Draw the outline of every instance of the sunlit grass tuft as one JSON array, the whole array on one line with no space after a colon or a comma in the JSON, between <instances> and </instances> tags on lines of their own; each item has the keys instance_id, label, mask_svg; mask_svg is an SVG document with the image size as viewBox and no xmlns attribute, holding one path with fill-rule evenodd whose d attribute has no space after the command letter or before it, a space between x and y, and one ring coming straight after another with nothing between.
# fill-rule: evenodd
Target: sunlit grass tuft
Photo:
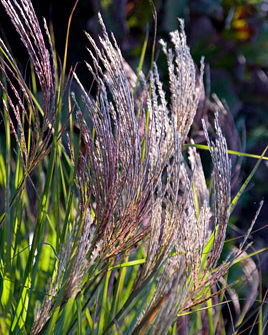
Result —
<instances>
[{"instance_id":1,"label":"sunlit grass tuft","mask_svg":"<svg viewBox=\"0 0 268 335\"><path fill-rule=\"evenodd\" d=\"M67 75L66 64L70 26L76 3L69 19L63 65L61 69L56 62L54 43L45 22L40 26L30 0L15 1L1 0L29 55L31 66L31 85L27 83L4 41L0 39L1 97L1 119L5 130L0 135L0 202L1 245L0 330L1 334L178 334L180 327L192 334L208 325L208 334L225 333L225 322L222 310L224 304L234 303L234 282L228 282L229 269L235 264L246 264L256 271L252 256L265 250L249 254L247 241L261 209L261 204L242 242L226 256L222 255L230 214L265 155L250 155L229 150L219 122L219 114L227 112L218 104L213 122L214 136L208 133L208 125L204 120L202 128L207 144L196 144L189 140L189 133L201 97L204 63L202 58L199 71L193 62L185 35L183 21L179 19L179 30L170 34L171 44L161 41L169 74L169 92L165 91L155 62L147 79L142 72L148 37L146 37L137 74L131 85L127 72L131 71L124 60L114 37L110 37L100 15L99 19L102 30L98 43L89 36L91 62L86 64L98 87L96 96L90 95L74 71ZM230 154L241 155L258 159L255 167L235 197L231 198L231 167ZM213 167L208 188L198 148L209 150ZM235 321L230 316L232 331L237 333L246 318L246 313L256 297L256 290ZM259 319L259 333L264 327L260 308ZM76 92L72 92L72 79L76 81ZM225 297L226 291L232 299Z\"/></svg>"}]
</instances>

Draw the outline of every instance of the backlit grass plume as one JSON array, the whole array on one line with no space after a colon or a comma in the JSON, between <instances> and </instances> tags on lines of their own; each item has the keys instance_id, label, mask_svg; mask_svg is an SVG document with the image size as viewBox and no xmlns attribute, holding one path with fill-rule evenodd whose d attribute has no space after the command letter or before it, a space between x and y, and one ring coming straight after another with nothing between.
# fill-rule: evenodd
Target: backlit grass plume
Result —
<instances>
[{"instance_id":1,"label":"backlit grass plume","mask_svg":"<svg viewBox=\"0 0 268 335\"><path fill-rule=\"evenodd\" d=\"M5 122L7 139L9 126L15 136L17 153L22 158L23 168L18 163L10 169L4 164L5 171L9 171L7 182L1 177L0 189L5 197L5 210L0 214L3 224L1 263L2 280L0 329L3 333L44 334L176 334L176 321L184 313L194 313L197 308L224 291L224 287L218 286L236 259L245 252L244 243L224 260L220 261L230 214L231 194L231 165L224 136L220 127L218 114L225 112L220 102L214 120L214 136L208 134L208 126L203 120L203 129L212 161L211 185L208 189L200 156L189 137L189 132L195 116L203 89L204 59L197 70L187 45L183 21L179 19L179 30L170 33L170 42L160 41L169 75L168 93L164 88L155 62L147 78L141 72L135 80L135 87L129 82L128 69L113 35L109 35L99 14L102 32L97 42L87 35L91 47L89 51L91 61L86 65L97 86L96 96L90 94L73 72L76 90L63 99L64 72L58 75L54 62L53 49L46 23L44 37L30 0L11 1L1 0L27 51L33 68L32 72L38 79L42 100L40 104L36 100L36 93L26 83L5 43L1 39L1 113ZM11 190L20 197L9 199L9 185L19 172L31 181L36 197L31 205L29 190L17 186ZM80 128L79 138L75 138L72 125L74 117ZM12 159L12 154L1 150L1 160ZM64 109L68 109L69 125L65 123ZM188 150L184 150L187 143L192 143Z\"/></svg>"},{"instance_id":2,"label":"backlit grass plume","mask_svg":"<svg viewBox=\"0 0 268 335\"><path fill-rule=\"evenodd\" d=\"M53 54L52 45L46 22L44 20L44 28L48 46L46 44L38 21L30 1L4 1L2 3L19 35L22 42L27 51L41 90L42 102L41 106L38 104L26 82L15 61L3 40L0 38L1 56L1 72L4 79L5 83L1 81L1 86L6 98L2 100L4 109L9 121L12 132L15 137L24 160L24 167L28 175L34 168L44 157L47 153L56 119L56 73ZM16 125L13 120L14 114L18 127L18 131Z\"/></svg>"}]
</instances>

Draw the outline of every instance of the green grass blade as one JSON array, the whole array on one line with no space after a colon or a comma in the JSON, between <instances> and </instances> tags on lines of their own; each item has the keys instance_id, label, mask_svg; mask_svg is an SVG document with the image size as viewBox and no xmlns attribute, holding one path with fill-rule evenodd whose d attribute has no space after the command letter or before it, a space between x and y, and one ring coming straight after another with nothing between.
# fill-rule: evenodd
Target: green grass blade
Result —
<instances>
[{"instance_id":1,"label":"green grass blade","mask_svg":"<svg viewBox=\"0 0 268 335\"><path fill-rule=\"evenodd\" d=\"M76 300L77 314L78 325L77 326L77 335L83 335L82 322L83 315L82 314L81 299L80 295Z\"/></svg>"},{"instance_id":2,"label":"green grass blade","mask_svg":"<svg viewBox=\"0 0 268 335\"><path fill-rule=\"evenodd\" d=\"M213 316L212 299L210 299L212 298L208 299L206 303L207 303L207 307L208 307L207 311L209 327L209 333L210 335L214 335L213 317ZM209 288L207 296L211 296L211 291Z\"/></svg>"},{"instance_id":3,"label":"green grass blade","mask_svg":"<svg viewBox=\"0 0 268 335\"><path fill-rule=\"evenodd\" d=\"M265 153L261 155L257 155L253 154L245 153L232 150L227 150L228 154L245 157L250 158L252 158L264 160L268 160L268 157L263 155L265 154ZM195 144L186 144L183 148L183 150L187 150L188 147L194 147L200 149L209 151L209 147L207 145ZM266 153L267 148L266 146L265 151Z\"/></svg>"},{"instance_id":4,"label":"green grass blade","mask_svg":"<svg viewBox=\"0 0 268 335\"><path fill-rule=\"evenodd\" d=\"M108 303L107 305L108 299L108 286L110 278L112 271L110 270L108 270L106 274L105 279L102 296L101 315L100 313L99 327L98 334L101 335L106 324L105 322L108 315Z\"/></svg>"},{"instance_id":5,"label":"green grass blade","mask_svg":"<svg viewBox=\"0 0 268 335\"><path fill-rule=\"evenodd\" d=\"M137 77L134 89L133 90L133 94L135 95L139 79L139 76L143 66L144 60L145 55L147 47L149 35L149 31L147 28L145 39L143 44L141 53L138 66L137 73L136 72Z\"/></svg>"},{"instance_id":6,"label":"green grass blade","mask_svg":"<svg viewBox=\"0 0 268 335\"><path fill-rule=\"evenodd\" d=\"M255 173L259 165L264 157L265 154L268 148L268 146L266 146L266 147L262 154L259 158L253 169L241 187L237 194L231 202L230 209L230 213L232 212L236 205L238 200L244 191L250 181Z\"/></svg>"},{"instance_id":7,"label":"green grass blade","mask_svg":"<svg viewBox=\"0 0 268 335\"><path fill-rule=\"evenodd\" d=\"M232 265L234 265L242 261L252 257L268 250L268 247L266 247L261 249L260 249L256 251L246 255L247 256L240 257L238 258L234 261L233 261Z\"/></svg>"}]
</instances>

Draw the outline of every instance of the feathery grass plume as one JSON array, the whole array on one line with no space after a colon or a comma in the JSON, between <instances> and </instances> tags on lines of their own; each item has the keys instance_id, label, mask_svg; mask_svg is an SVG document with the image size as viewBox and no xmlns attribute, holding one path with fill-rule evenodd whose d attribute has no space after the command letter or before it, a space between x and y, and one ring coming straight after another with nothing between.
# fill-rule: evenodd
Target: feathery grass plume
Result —
<instances>
[{"instance_id":1,"label":"feathery grass plume","mask_svg":"<svg viewBox=\"0 0 268 335\"><path fill-rule=\"evenodd\" d=\"M35 69L35 73L39 80L43 96L44 114L47 115L51 112L51 117L54 118L53 112L55 108L55 88L56 84L55 69L52 50L52 45L46 22L44 19L44 26L49 44L50 50L46 47L43 35L37 18L31 2L26 0L13 1L7 0L2 0L2 3L11 19L11 20L23 43L26 48Z\"/></svg>"},{"instance_id":2,"label":"feathery grass plume","mask_svg":"<svg viewBox=\"0 0 268 335\"><path fill-rule=\"evenodd\" d=\"M0 67L2 75L0 86L7 97L3 101L4 108L6 113L13 133L16 139L19 148L24 159L24 168L27 176L48 153L51 138L56 119L56 74L51 41L45 19L44 26L48 47L47 47L37 18L32 5L31 1L21 0L15 1L5 0L1 0L4 7L21 39L28 53L34 69L34 73L37 77L39 82L42 94L42 108L38 103L31 90L25 81L23 76L3 40L0 38L1 58L1 62ZM14 124L12 116L14 114L18 127Z\"/></svg>"},{"instance_id":3,"label":"feathery grass plume","mask_svg":"<svg viewBox=\"0 0 268 335\"><path fill-rule=\"evenodd\" d=\"M169 79L171 98L171 106L170 106L172 113L176 114L177 120L177 128L181 137L182 143L184 143L195 116L203 87L203 68L204 70L203 57L201 60L201 69L199 78L196 74L195 65L191 56L189 47L187 46L186 37L184 29L184 21L180 18L179 21L180 29L170 33L171 40L173 45L174 51L171 48L167 49L167 44L162 40L159 42L162 44L163 50L167 57L169 75Z\"/></svg>"},{"instance_id":4,"label":"feathery grass plume","mask_svg":"<svg viewBox=\"0 0 268 335\"><path fill-rule=\"evenodd\" d=\"M147 236L150 227L143 224L151 208L151 192L156 186L159 176L152 173L148 182L149 157L146 140L145 144L146 158L143 157L142 146L143 137L139 135L138 121L136 119L133 96L124 69L121 53L115 41L111 42L100 17L104 37L100 37L100 41L103 47L103 53L98 49L94 41L88 36L99 58L103 63L106 73L101 69L95 56L91 53L95 68L95 72L88 63L87 65L98 84L98 94L96 99L88 95L76 75L74 75L81 89L85 106L92 122L93 127L87 126L77 104L75 95L73 93L73 100L78 109L77 116L81 129L81 135L85 150L80 152L77 173L78 188L80 193L80 218L76 222L70 245L66 248L71 248L73 252L68 257L69 264L65 271L65 281L61 283L57 275L52 288L56 286L58 294L62 289L65 301L76 295L81 288L86 275L93 264L91 274L98 265L104 269L108 259L122 254L130 249ZM37 316L31 334L36 334L45 324L54 305L52 299L46 299ZM60 254L60 259L65 258L65 254ZM108 94L112 94L112 99L108 99ZM142 111L145 114L145 106ZM58 271L62 271L60 265Z\"/></svg>"},{"instance_id":5,"label":"feathery grass plume","mask_svg":"<svg viewBox=\"0 0 268 335\"><path fill-rule=\"evenodd\" d=\"M173 165L167 165L166 176L168 181L172 175L174 179L167 182L165 192L159 192L164 186L159 184L159 188L155 194L156 201L151 213L151 233L147 247L146 260L137 283L138 288L144 286L145 282L160 270L154 295L146 309L144 317L139 320L133 334L145 333L148 326L152 327L150 334L166 333L178 313L183 311L196 303L207 297L208 288L216 282L228 268L223 265L213 273L220 255L225 237L225 232L229 216L230 196L231 165L228 156L226 143L218 123L218 117L216 114L215 125L217 137L215 145L207 138L210 148L214 170L213 174L215 186L212 209L209 208L209 193L207 189L200 158L195 149L189 151L192 172L190 172L181 155L181 145L174 145L169 147L171 154L175 158ZM171 32L171 39L175 47L175 58L171 49L167 51L166 42L160 41L167 56L170 80L171 100L170 113L166 112L166 116L170 116L169 125L175 118L176 122L171 129L175 137L180 138L184 142L196 112L202 80L202 74L197 84L194 64L187 46L182 21L180 21L182 32ZM159 109L157 103L158 96L156 92L153 78L151 75L152 99L152 107L149 105L156 120L160 116L159 120L163 120L161 113L167 106L158 76L156 67L154 67L154 76L159 92L161 105ZM214 240L209 257L204 267L204 251L207 241L214 235ZM163 264L162 262L175 246L176 254ZM215 227L208 227L212 217L215 218ZM154 141L158 140L157 129L153 137ZM201 75L203 70L203 61L201 62ZM179 188L182 194L178 197Z\"/></svg>"},{"instance_id":6,"label":"feathery grass plume","mask_svg":"<svg viewBox=\"0 0 268 335\"><path fill-rule=\"evenodd\" d=\"M88 37L97 55L98 59L89 51L93 60L94 68L87 64L98 85L99 92L96 100L88 95L77 77L77 81L84 93L84 101L93 123L93 130L83 125L82 136L87 149L85 154L80 156L81 162L78 170L81 194L88 193L83 199L84 209L93 207L92 198L96 205L95 215L96 233L95 241L101 241L100 255L102 259L120 254L146 235L147 230L140 235L141 224L145 219L151 232L146 249L146 261L136 282L135 293L139 291L160 271L158 282L154 295L145 312L145 316L139 321L134 334L144 330L158 312L153 328L156 332L160 329L167 330L178 313L207 297L208 288L217 281L227 268L223 266L213 273L222 248L229 215L231 166L228 158L226 142L219 127L217 114L215 124L217 139L213 145L208 137L214 169L215 187L212 209L209 208L209 195L206 186L200 158L194 149L190 149L190 159L193 171L190 172L182 156L182 145L185 141L197 108L202 84L203 60L201 62L201 76L196 80L195 67L186 43L186 39L181 21L181 32L171 32L171 40L175 48L175 57L171 48L167 51L166 43L162 42L164 52L167 56L170 80L171 104L169 109L155 63L150 76L150 92L147 83L142 83L147 93L145 106L140 107L143 114L148 113L148 124L143 138L139 134L133 98L124 69L122 56L113 36L111 42L100 17L104 35L100 39L101 51L89 35ZM214 241L209 257L204 267L204 247L214 233ZM167 256L175 246L176 256L166 261ZM211 217L215 218L215 227L210 230L209 225ZM145 144L144 158L141 151L143 139ZM99 64L99 59L103 65L105 73ZM110 92L113 99L107 98ZM178 196L180 188L183 194Z\"/></svg>"},{"instance_id":7,"label":"feathery grass plume","mask_svg":"<svg viewBox=\"0 0 268 335\"><path fill-rule=\"evenodd\" d=\"M200 157L195 148L189 148L188 159L182 153L197 109L203 85L203 58L198 75L186 41L183 23L180 19L180 30L170 33L172 46L168 48L166 42L161 42L167 61L171 102L167 101L156 63L154 63L148 80L141 74L136 83L143 91L135 101L122 55L113 35L109 36L100 15L102 34L99 38L100 46L87 34L94 51L89 51L94 65L86 64L98 86L96 98L88 94L76 74L74 76L80 88L82 101L90 119L90 124L86 123L76 96L72 94L73 104L77 111L77 119L80 124L82 145L77 161L72 150L71 135L69 147L75 168L71 174L71 189L77 181L79 204L74 199L74 189L64 193L68 198L64 220L64 228L52 227L51 239L60 245L58 258L51 268L46 269L46 278L51 277L45 297L40 308L35 314L31 309L37 307L34 297L35 278L41 278L38 273L42 246L46 237L45 222L51 220L47 205L51 193L47 191L43 198L34 236L25 268L19 268L25 273L18 299L12 291L15 312L10 313L10 327L11 331L30 330L32 335L52 332L56 326L65 333L72 333L77 321L80 333L84 327L81 317L84 310L88 313L88 331L109 335L115 326L123 332L127 326L130 334L166 334L179 315L205 302L218 293L213 290L236 259L245 250L244 243L218 265L224 242L230 211L230 195L231 165L228 155L226 142L219 124L218 112L214 115L215 140L211 141L205 122L203 126L212 159L212 189L208 190ZM23 0L17 1L1 0L29 53L42 92L43 104L42 109L38 104L4 43L0 41L2 51L1 70L4 79L0 84L5 96L3 105L24 159L24 171L26 177L49 151L51 136L56 141L62 132L57 133L56 76L50 39L45 25L49 46L48 50L30 1ZM125 295L118 304L118 297L123 291L124 279L119 274L118 287L114 287L117 268L110 265L121 265L121 259L143 243L145 255L144 264L135 273L136 277L125 290ZM135 316L129 315L132 322L123 324L122 317L136 301L138 306L133 308ZM31 133L30 141L26 140L26 125ZM53 162L51 158L51 167L48 179L52 180ZM98 303L98 291L102 292L102 304ZM60 190L56 187L59 205L61 200ZM60 226L61 217L58 212L56 223ZM139 299L146 289L149 296ZM18 125L13 124L12 112ZM47 189L52 186L48 180ZM60 90L58 100L62 98ZM71 324L67 319L70 314ZM33 324L25 325L30 320Z\"/></svg>"},{"instance_id":8,"label":"feathery grass plume","mask_svg":"<svg viewBox=\"0 0 268 335\"><path fill-rule=\"evenodd\" d=\"M228 156L226 139L223 136L218 120L218 116L216 114L215 122L216 138L216 142L214 143L210 141L205 123L203 123L205 134L209 147L213 165L213 198L212 210L214 215L214 240L212 254L209 260L210 265L215 266L220 256L225 238L225 234L230 213L229 209L231 200L231 188L230 184L231 178L231 162Z\"/></svg>"},{"instance_id":9,"label":"feathery grass plume","mask_svg":"<svg viewBox=\"0 0 268 335\"><path fill-rule=\"evenodd\" d=\"M138 323L133 334L144 334L150 328L150 334L166 333L178 314L186 311L193 306L207 300L210 289L222 276L228 270L230 265L225 262L217 268L216 262L220 255L225 237L225 231L228 220L230 200L230 196L221 194L230 189L231 166L227 153L226 141L221 132L216 114L215 124L217 138L214 144L208 139L211 149L212 160L214 168L214 180L215 186L212 208L209 208L208 197L208 191L205 183L203 170L200 164L200 158L195 149L190 149L190 159L192 171L187 168L186 163L181 162L180 175L180 182L183 186L183 192L176 204L177 209L175 213L172 234L173 238L168 251L169 252L175 247L176 252L164 263L157 278L157 285L152 298L145 312L144 316ZM148 269L153 269L154 265L150 263L150 259L157 261L156 253L152 256L153 251L148 248L145 266L148 261ZM205 251L205 247L212 235L214 240L213 245L209 251L209 256ZM155 249L159 253L163 246L160 239L153 238L158 245ZM161 226L162 232L170 228L170 222L166 222ZM216 218L215 227L209 227L212 216ZM168 207L165 213L169 213Z\"/></svg>"},{"instance_id":10,"label":"feathery grass plume","mask_svg":"<svg viewBox=\"0 0 268 335\"><path fill-rule=\"evenodd\" d=\"M171 48L167 51L166 44L162 41L163 48L168 60L172 101L170 110L168 106L159 76L156 64L154 64L150 77L150 92L147 87L146 107L148 114L148 127L145 135L146 151L148 161L146 187L150 186L150 214L147 218L151 231L147 246L145 263L137 280L134 292L137 293L147 284L160 269L167 256L178 241L183 244L185 256L180 256L182 245L178 251L179 258L166 261L163 272L160 277L158 285L145 317L136 328L137 333L144 327L143 323L151 319L150 315L155 313L155 307L166 300L171 309L168 313L168 321L173 320L177 311L177 305L170 303L176 301L177 286L182 284L187 279L186 270L196 255L192 252L195 246L199 249L196 243L197 235L202 247L205 239L206 228L201 227L201 233L197 234L194 206L194 199L191 193L192 187L192 182L186 171L186 167L182 155L182 146L186 138L197 108L202 83L203 61L201 63L201 76L196 81L195 68L187 46L184 31L171 33L173 43L176 47L176 59L173 63L174 56ZM180 181L185 184L183 196L179 197ZM198 226L209 221L201 218ZM181 74L181 64L179 59L183 60L183 69ZM110 70L118 71L118 67L111 67ZM109 77L118 77L113 73L109 73ZM184 98L182 102L178 100L177 95ZM106 52L108 41L104 46ZM103 55L98 51L100 59ZM176 283L175 288L171 283ZM133 293L129 300L134 297ZM184 294L184 290L179 291ZM154 175L158 178L153 179Z\"/></svg>"},{"instance_id":11,"label":"feathery grass plume","mask_svg":"<svg viewBox=\"0 0 268 335\"><path fill-rule=\"evenodd\" d=\"M35 315L34 323L31 330L32 335L38 334L46 324L50 317L50 313L55 306L57 296L61 295L63 292L63 299L60 303L62 308L69 299L77 294L81 288L81 284L85 275L98 256L98 246L96 246L94 251L91 254L90 261L87 260L87 255L91 246L94 235L94 227L92 227L93 220L89 210L88 209L84 218L84 222L81 233L76 244L78 231L81 227L81 222L77 219L72 230L68 235L66 243L61 246L57 266L54 270L54 275L48 286L48 290L45 298L41 306L37 311Z\"/></svg>"},{"instance_id":12,"label":"feathery grass plume","mask_svg":"<svg viewBox=\"0 0 268 335\"><path fill-rule=\"evenodd\" d=\"M82 135L86 148L86 153L80 157L81 161L79 166L78 173L81 192L86 189L88 193L86 198L88 202L86 206L96 205L94 223L96 227L96 243L101 240L101 257L110 257L115 256L129 249L141 240L148 232L148 226L141 229L142 223L150 209L151 203L151 187L148 181L148 156L147 143L145 139L145 147L146 157L143 158L142 145L142 138L139 133L139 129L135 111L133 97L123 65L123 58L114 38L112 43L109 38L101 18L100 19L103 30L103 36L99 38L103 49L101 51L89 35L87 36L95 51L98 59L90 52L94 66L94 70L88 63L87 65L98 85L98 95L96 100L88 95L77 77L75 77L84 94L84 103L90 115L93 125L92 130L85 125L82 129ZM159 175L150 176L154 185ZM99 66L99 60L103 64L105 71ZM108 99L108 92L113 97ZM142 113L146 112L142 106Z\"/></svg>"},{"instance_id":13,"label":"feathery grass plume","mask_svg":"<svg viewBox=\"0 0 268 335\"><path fill-rule=\"evenodd\" d=\"M57 131L58 125L56 119L60 117L59 113L61 106L60 102L56 107L56 99L60 100L63 94L56 82L56 72L53 55L53 48L47 25L44 20L44 36L30 0L1 0L4 7L21 39L28 53L33 68L31 76L37 77L42 100L40 104L35 96L36 92L27 84L25 79L4 41L0 38L0 63L1 79L0 84L3 107L2 114L7 126L11 128L16 140L18 148L22 157L23 171L20 166L21 160L17 159L16 171L16 178L22 178L17 182L18 187L11 201L6 196L6 212L1 216L2 222L5 217L7 222L3 230L8 229L8 237L12 242L12 251L5 247L3 253L15 253L21 246L21 232L19 227L23 227L23 233L27 235L27 219L24 214L28 210L22 206L27 207L23 191L26 179L30 174L49 153L53 144L60 139L62 133ZM30 305L31 293L25 292L27 285L31 286L31 291L34 287L36 276L35 272L42 249L45 236L45 224L49 199L51 182L54 165L54 153L50 160L44 183L46 188L40 198L40 211L34 219L36 226L31 221L30 232L34 231L33 241L27 247L30 256L25 260L25 267L21 273L20 286L15 295L17 304L13 304L11 313L15 314L10 325L10 329L22 327L23 323L31 317ZM38 332L47 319L54 295L58 292L62 280L61 271L63 267L67 267L71 257L72 245L68 241L66 249L62 248L58 271L54 271L55 278L51 281L48 292L39 314L36 318L41 323L35 323L33 327ZM3 264L1 276L8 277L10 269L14 270L17 263L16 254L11 261ZM10 229L8 220L10 220L10 207L16 203L15 199L19 193L22 205L16 207L14 211L17 215ZM11 290L3 293L13 298ZM6 186L8 195L9 181Z\"/></svg>"},{"instance_id":14,"label":"feathery grass plume","mask_svg":"<svg viewBox=\"0 0 268 335\"><path fill-rule=\"evenodd\" d=\"M88 231L82 231L84 235L91 236L94 232L94 238L89 240L90 248L81 247L81 243L77 244L77 253L81 249L90 262L91 254L97 246L99 257L102 261L121 254L130 249L147 236L150 228L154 237L150 243L152 259L151 264L157 269L169 250L174 231L175 215L177 204L180 165L182 160L180 135L177 129L176 115L170 116L156 65L151 75L151 86L152 98L150 97L148 84L143 80L143 84L147 97L147 102L139 107L139 116L145 122L145 115L148 111L148 129L142 135L139 131L140 120L135 109L132 92L123 66L124 62L120 51L113 36L111 42L100 16L100 21L103 31L103 36L99 38L102 46L101 51L88 34L88 38L97 54L98 59L90 52L94 65L94 69L87 64L98 85L98 94L96 100L87 94L76 74L75 78L83 93L84 103L93 124L92 128L87 126L80 112L76 113L81 125L82 139L86 149L80 155L78 167L78 179L80 194L81 214L82 226L85 212L94 208L94 219ZM160 254L156 256L156 239L162 245ZM77 269L70 272L74 274L80 273ZM147 277L144 266L143 279ZM73 292L69 284L67 292ZM100 59L105 70L98 64ZM159 224L160 217L163 216L163 222ZM162 207L166 208L162 216ZM69 283L78 283L70 279ZM72 266L77 267L75 260ZM112 94L110 99L107 94ZM163 226L167 228L162 231ZM165 182L160 181L166 178Z\"/></svg>"},{"instance_id":15,"label":"feathery grass plume","mask_svg":"<svg viewBox=\"0 0 268 335\"><path fill-rule=\"evenodd\" d=\"M61 246L58 260L54 270L54 274L51 279L47 286L47 291L44 299L41 306L36 309L34 319L33 325L32 325L30 334L34 335L38 334L49 319L51 310L55 302L55 297L57 297L64 282L64 276L68 267L68 262L70 261L72 250L72 243L73 237L71 232L68 237L66 244Z\"/></svg>"}]
</instances>

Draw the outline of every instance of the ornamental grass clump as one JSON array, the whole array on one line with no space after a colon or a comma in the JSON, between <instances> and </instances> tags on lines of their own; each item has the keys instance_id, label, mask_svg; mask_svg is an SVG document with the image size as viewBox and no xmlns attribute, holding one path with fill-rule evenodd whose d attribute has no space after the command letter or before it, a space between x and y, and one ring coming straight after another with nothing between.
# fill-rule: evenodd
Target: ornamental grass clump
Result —
<instances>
[{"instance_id":1,"label":"ornamental grass clump","mask_svg":"<svg viewBox=\"0 0 268 335\"><path fill-rule=\"evenodd\" d=\"M2 280L0 328L3 334L20 332L24 334L85 334L176 334L176 321L181 315L192 311L226 290L226 286L218 286L232 265L245 250L244 244L225 259L220 261L230 214L231 194L231 166L226 142L220 126L218 114L225 112L220 102L215 114L213 140L208 133L208 125L203 121L203 129L212 161L211 185L208 189L200 156L189 134L203 90L204 59L197 71L186 42L183 21L179 19L179 30L170 33L171 47L161 40L162 50L166 56L169 76L169 100L161 82L157 64L153 63L148 79L140 72L134 87L129 83L126 64L113 35L109 36L100 15L102 32L97 43L89 35L91 63L85 63L97 86L96 96L89 94L74 71L72 76L76 83L76 92L71 92L72 85L64 78L65 68L59 74L48 29L44 23L45 39L30 0L11 1L1 0L29 54L33 73L37 78L42 101L38 103L33 89L25 81L5 43L1 39L1 88L2 102L1 111L6 129L6 151L1 150L1 158L16 162L13 166L3 165L7 175L2 172L0 188L5 200L5 209L1 215L2 229L1 274ZM11 154L9 126L16 139L16 155ZM34 212L29 203L30 194L28 185L32 185L36 196ZM81 134L76 139L72 129L75 118ZM15 180L14 197L10 200L9 187Z\"/></svg>"}]
</instances>

